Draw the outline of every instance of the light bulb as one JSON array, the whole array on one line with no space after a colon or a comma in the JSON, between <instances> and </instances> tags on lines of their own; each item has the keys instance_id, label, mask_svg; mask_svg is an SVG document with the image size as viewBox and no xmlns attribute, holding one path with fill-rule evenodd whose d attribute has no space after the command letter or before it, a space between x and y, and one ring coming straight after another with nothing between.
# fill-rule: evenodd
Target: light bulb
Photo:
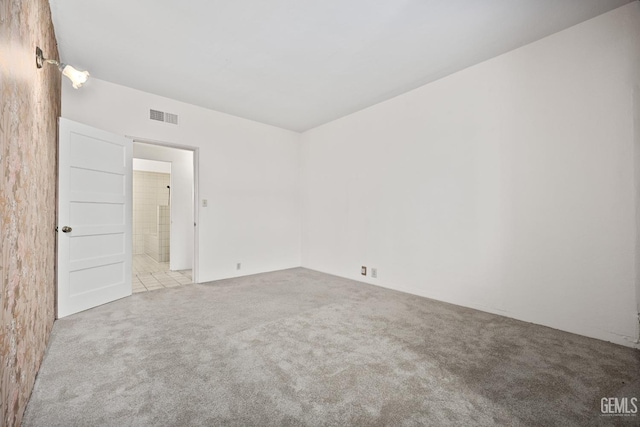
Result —
<instances>
[{"instance_id":1,"label":"light bulb","mask_svg":"<svg viewBox=\"0 0 640 427\"><path fill-rule=\"evenodd\" d=\"M69 78L71 80L73 88L77 89L83 85L87 81L90 74L86 71L81 71L77 70L71 65L64 64L62 70L62 74Z\"/></svg>"}]
</instances>

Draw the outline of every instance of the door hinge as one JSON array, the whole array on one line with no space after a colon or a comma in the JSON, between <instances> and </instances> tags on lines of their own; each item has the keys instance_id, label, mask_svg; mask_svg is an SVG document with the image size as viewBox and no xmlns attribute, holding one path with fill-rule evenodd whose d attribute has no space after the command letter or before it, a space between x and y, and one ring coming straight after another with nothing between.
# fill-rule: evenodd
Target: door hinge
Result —
<instances>
[{"instance_id":1,"label":"door hinge","mask_svg":"<svg viewBox=\"0 0 640 427\"><path fill-rule=\"evenodd\" d=\"M58 226L55 227L55 232L58 232Z\"/></svg>"}]
</instances>

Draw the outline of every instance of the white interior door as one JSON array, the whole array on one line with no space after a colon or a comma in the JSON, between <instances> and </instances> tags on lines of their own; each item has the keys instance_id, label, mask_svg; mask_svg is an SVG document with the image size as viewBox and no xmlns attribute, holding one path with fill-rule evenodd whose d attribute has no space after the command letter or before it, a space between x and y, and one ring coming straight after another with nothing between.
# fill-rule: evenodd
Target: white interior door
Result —
<instances>
[{"instance_id":1,"label":"white interior door","mask_svg":"<svg viewBox=\"0 0 640 427\"><path fill-rule=\"evenodd\" d=\"M58 267L58 287L57 298L59 318L131 295L132 289L132 141L124 137L61 118L59 124Z\"/></svg>"}]
</instances>

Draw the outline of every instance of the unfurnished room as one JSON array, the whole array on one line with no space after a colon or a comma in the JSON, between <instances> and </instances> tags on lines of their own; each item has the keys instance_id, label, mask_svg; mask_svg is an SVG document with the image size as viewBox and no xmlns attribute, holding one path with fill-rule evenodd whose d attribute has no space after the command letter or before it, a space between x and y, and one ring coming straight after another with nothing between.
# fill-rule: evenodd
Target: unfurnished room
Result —
<instances>
[{"instance_id":1,"label":"unfurnished room","mask_svg":"<svg viewBox=\"0 0 640 427\"><path fill-rule=\"evenodd\" d=\"M640 2L633 0L208 0L174 1L0 0L0 426L640 426Z\"/></svg>"}]
</instances>

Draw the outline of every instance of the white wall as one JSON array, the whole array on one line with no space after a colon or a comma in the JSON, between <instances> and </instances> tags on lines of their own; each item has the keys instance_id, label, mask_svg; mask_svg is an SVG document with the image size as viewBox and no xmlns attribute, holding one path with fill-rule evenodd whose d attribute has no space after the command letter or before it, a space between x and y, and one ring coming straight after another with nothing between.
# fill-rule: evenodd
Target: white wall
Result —
<instances>
[{"instance_id":1,"label":"white wall","mask_svg":"<svg viewBox=\"0 0 640 427\"><path fill-rule=\"evenodd\" d=\"M170 209L171 214L170 241L170 270L184 270L191 269L193 265L194 231L194 220L193 209L194 205L193 194L194 175L193 160L193 151L183 150L137 142L134 142L133 151L134 160L147 159L145 163L136 162L139 166L148 167L161 162L149 163L149 160L160 160L166 164L170 165L171 197Z\"/></svg>"},{"instance_id":2,"label":"white wall","mask_svg":"<svg viewBox=\"0 0 640 427\"><path fill-rule=\"evenodd\" d=\"M639 335L635 278L636 238L634 163L633 87L638 85L640 5L636 2L388 101L306 132L302 138L303 266L330 273L635 347ZM378 268L378 279L360 276L360 265Z\"/></svg>"},{"instance_id":3,"label":"white wall","mask_svg":"<svg viewBox=\"0 0 640 427\"><path fill-rule=\"evenodd\" d=\"M142 171L164 173L171 174L171 162L150 160L144 159L133 158L133 171Z\"/></svg>"},{"instance_id":4,"label":"white wall","mask_svg":"<svg viewBox=\"0 0 640 427\"><path fill-rule=\"evenodd\" d=\"M64 117L119 134L133 136L145 140L160 141L199 148L200 169L199 174L200 198L208 200L208 208L199 207L199 282L223 278L300 266L300 218L298 188L299 170L299 134L172 100L107 82L92 77L81 90L75 90L63 84L62 107ZM149 108L179 114L179 126L149 120ZM242 262L242 270L236 271L237 262Z\"/></svg>"}]
</instances>

